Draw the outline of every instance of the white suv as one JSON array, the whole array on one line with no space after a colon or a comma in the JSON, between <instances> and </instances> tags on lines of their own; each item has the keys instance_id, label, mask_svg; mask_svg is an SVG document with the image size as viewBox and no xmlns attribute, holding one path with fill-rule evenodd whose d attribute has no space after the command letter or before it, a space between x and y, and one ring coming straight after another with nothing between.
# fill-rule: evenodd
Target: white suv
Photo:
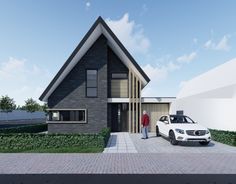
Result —
<instances>
[{"instance_id":1,"label":"white suv","mask_svg":"<svg viewBox=\"0 0 236 184\"><path fill-rule=\"evenodd\" d=\"M177 145L179 143L177 142L186 141L197 141L202 145L208 145L211 140L211 135L208 129L200 125L195 122L190 118L188 116L182 115L165 115L167 116L162 116L158 122L157 120L156 127L156 135L159 136L161 135L166 137L169 138L171 144L173 145Z\"/></svg>"}]
</instances>

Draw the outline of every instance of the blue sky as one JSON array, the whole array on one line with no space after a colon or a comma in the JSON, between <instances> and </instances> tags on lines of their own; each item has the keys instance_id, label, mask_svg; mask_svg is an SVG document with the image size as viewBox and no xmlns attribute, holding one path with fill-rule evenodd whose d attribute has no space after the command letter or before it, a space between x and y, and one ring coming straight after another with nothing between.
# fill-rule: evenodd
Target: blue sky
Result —
<instances>
[{"instance_id":1,"label":"blue sky","mask_svg":"<svg viewBox=\"0 0 236 184\"><path fill-rule=\"evenodd\" d=\"M216 66L236 57L236 26L235 22L236 18L236 1L230 0L225 1L203 0L195 1L185 0L177 1L167 0L159 1L155 0L143 1L139 0L131 1L108 1L83 0L85 1L47 0L35 1L33 0L0 0L0 95L8 95L15 99L16 103L22 105L29 96L37 99L91 26L100 14L103 17L121 41L127 48L150 77L152 81L144 88L143 96L176 96L181 87L185 82L198 75Z\"/></svg>"}]
</instances>

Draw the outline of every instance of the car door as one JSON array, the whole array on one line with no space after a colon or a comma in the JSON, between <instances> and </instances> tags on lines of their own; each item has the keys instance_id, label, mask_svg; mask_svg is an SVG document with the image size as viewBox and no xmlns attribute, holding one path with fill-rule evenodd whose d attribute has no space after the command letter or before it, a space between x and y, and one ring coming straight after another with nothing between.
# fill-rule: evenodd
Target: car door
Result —
<instances>
[{"instance_id":1,"label":"car door","mask_svg":"<svg viewBox=\"0 0 236 184\"><path fill-rule=\"evenodd\" d=\"M162 134L163 134L164 122L164 120L165 116L162 116L159 120L157 125L158 125L159 132Z\"/></svg>"},{"instance_id":2,"label":"car door","mask_svg":"<svg viewBox=\"0 0 236 184\"><path fill-rule=\"evenodd\" d=\"M168 137L169 132L169 128L170 124L168 116L165 116L164 118L163 125L163 129L162 127L163 133L166 137L167 135Z\"/></svg>"}]
</instances>

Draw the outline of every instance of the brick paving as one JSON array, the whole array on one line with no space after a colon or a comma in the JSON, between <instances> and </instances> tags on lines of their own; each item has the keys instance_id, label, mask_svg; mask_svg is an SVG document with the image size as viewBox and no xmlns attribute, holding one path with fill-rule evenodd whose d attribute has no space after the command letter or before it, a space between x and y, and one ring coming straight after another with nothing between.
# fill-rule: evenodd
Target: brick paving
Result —
<instances>
[{"instance_id":1,"label":"brick paving","mask_svg":"<svg viewBox=\"0 0 236 184\"><path fill-rule=\"evenodd\" d=\"M14 153L10 154L0 154L0 174L36 174L45 173L56 174L61 173L74 174L78 173L82 174L89 173L100 174L104 173L121 174L130 174L134 173L141 174L167 174L196 174L236 174L236 154L232 153L213 153L209 154L195 153L191 154L187 153L119 153L104 154L102 153L94 154L50 154L28 153Z\"/></svg>"}]
</instances>

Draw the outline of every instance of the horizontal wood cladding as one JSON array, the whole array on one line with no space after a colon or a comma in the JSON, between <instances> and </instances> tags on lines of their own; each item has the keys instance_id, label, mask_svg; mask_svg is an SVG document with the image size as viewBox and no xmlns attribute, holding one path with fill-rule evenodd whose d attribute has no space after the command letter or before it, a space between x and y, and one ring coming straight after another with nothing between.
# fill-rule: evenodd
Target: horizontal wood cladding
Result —
<instances>
[{"instance_id":1,"label":"horizontal wood cladding","mask_svg":"<svg viewBox=\"0 0 236 184\"><path fill-rule=\"evenodd\" d=\"M126 79L114 79L116 80L111 80L111 97L114 98L127 98L128 96L128 80Z\"/></svg>"}]
</instances>

